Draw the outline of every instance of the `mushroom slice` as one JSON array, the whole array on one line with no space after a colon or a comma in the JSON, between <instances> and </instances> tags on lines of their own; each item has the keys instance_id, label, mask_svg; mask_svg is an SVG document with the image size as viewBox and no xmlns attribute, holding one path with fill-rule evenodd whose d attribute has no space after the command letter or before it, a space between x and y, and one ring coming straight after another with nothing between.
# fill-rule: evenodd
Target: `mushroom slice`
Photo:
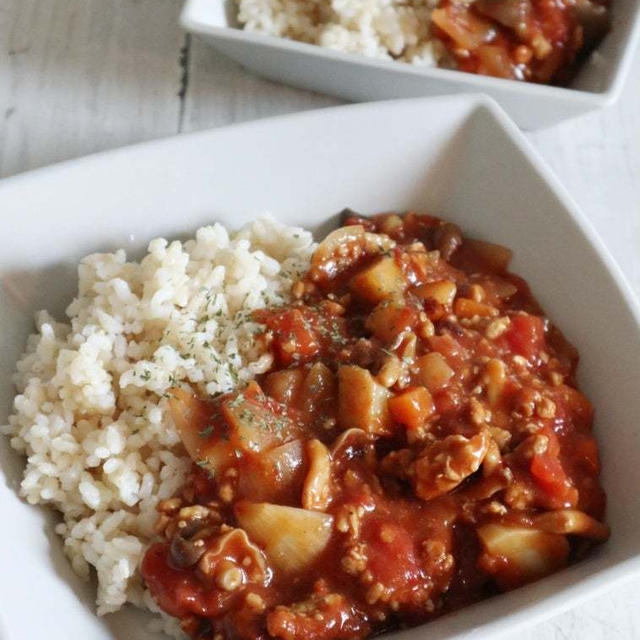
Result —
<instances>
[{"instance_id":1,"label":"mushroom slice","mask_svg":"<svg viewBox=\"0 0 640 640\"><path fill-rule=\"evenodd\" d=\"M180 568L186 568L195 565L206 551L205 543L200 539L192 540L182 536L178 531L171 540L170 547L170 556L174 565Z\"/></svg>"},{"instance_id":2,"label":"mushroom slice","mask_svg":"<svg viewBox=\"0 0 640 640\"><path fill-rule=\"evenodd\" d=\"M317 558L329 542L332 531L333 517L320 512L268 503L255 503L243 501L236 504L234 510L237 521L253 540L262 547L273 566L282 571L291 572L301 571Z\"/></svg>"},{"instance_id":3,"label":"mushroom slice","mask_svg":"<svg viewBox=\"0 0 640 640\"><path fill-rule=\"evenodd\" d=\"M488 449L482 464L483 477L487 477L503 469L502 458L499 447L493 438L489 438L489 442Z\"/></svg>"},{"instance_id":4,"label":"mushroom slice","mask_svg":"<svg viewBox=\"0 0 640 640\"><path fill-rule=\"evenodd\" d=\"M269 572L265 558L262 552L248 537L245 531L236 528L225 533L218 538L212 546L207 549L200 559L198 567L205 576L213 576L224 581L224 575L233 567L242 571L241 582L261 583L269 578Z\"/></svg>"},{"instance_id":5,"label":"mushroom slice","mask_svg":"<svg viewBox=\"0 0 640 640\"><path fill-rule=\"evenodd\" d=\"M306 450L310 465L303 487L302 496L302 508L317 511L325 511L329 505L331 498L331 457L326 446L316 439L312 439L306 443Z\"/></svg>"},{"instance_id":6,"label":"mushroom slice","mask_svg":"<svg viewBox=\"0 0 640 640\"><path fill-rule=\"evenodd\" d=\"M498 404L502 396L507 379L506 367L500 359L493 358L486 364L482 379L485 384L490 407L495 408Z\"/></svg>"},{"instance_id":7,"label":"mushroom slice","mask_svg":"<svg viewBox=\"0 0 640 640\"><path fill-rule=\"evenodd\" d=\"M312 257L308 277L313 282L321 283L330 281L346 268L352 265L366 255L375 255L392 249L396 243L386 235L366 232L362 225L350 225L338 229L327 235L317 248Z\"/></svg>"},{"instance_id":8,"label":"mushroom slice","mask_svg":"<svg viewBox=\"0 0 640 640\"><path fill-rule=\"evenodd\" d=\"M592 539L599 542L604 542L610 537L610 531L609 527L592 517L582 511L569 509L563 509L544 513L533 517L532 521L535 528L545 531L558 534L566 534L575 535Z\"/></svg>"}]
</instances>

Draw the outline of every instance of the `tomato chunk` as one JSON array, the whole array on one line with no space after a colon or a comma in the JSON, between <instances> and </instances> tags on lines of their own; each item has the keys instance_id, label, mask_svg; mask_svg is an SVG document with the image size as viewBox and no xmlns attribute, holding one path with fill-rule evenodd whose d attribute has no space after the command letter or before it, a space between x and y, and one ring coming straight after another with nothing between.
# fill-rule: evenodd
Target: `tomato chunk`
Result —
<instances>
[{"instance_id":1,"label":"tomato chunk","mask_svg":"<svg viewBox=\"0 0 640 640\"><path fill-rule=\"evenodd\" d=\"M164 543L156 543L147 551L141 566L141 573L148 587L163 610L171 615L183 618L192 615L206 616L219 614L224 608L229 597L217 590L207 593L204 587L198 580L192 571L174 568L168 561L168 545Z\"/></svg>"},{"instance_id":2,"label":"tomato chunk","mask_svg":"<svg viewBox=\"0 0 640 640\"><path fill-rule=\"evenodd\" d=\"M410 585L418 576L418 567L413 540L405 528L388 519L376 518L371 523L365 536L368 560L367 568L371 571L375 582L379 582L386 588L396 590Z\"/></svg>"},{"instance_id":3,"label":"tomato chunk","mask_svg":"<svg viewBox=\"0 0 640 640\"><path fill-rule=\"evenodd\" d=\"M559 458L560 446L557 437L551 429L546 428L539 432L550 440L547 449L543 454L537 454L532 457L530 469L531 473L539 487L547 494L549 498L557 507L564 507L575 506L577 499L577 493L566 473Z\"/></svg>"},{"instance_id":4,"label":"tomato chunk","mask_svg":"<svg viewBox=\"0 0 640 640\"><path fill-rule=\"evenodd\" d=\"M504 334L507 342L511 350L529 360L533 360L545 348L544 325L543 319L537 316L528 315L515 315L511 320L509 328Z\"/></svg>"},{"instance_id":5,"label":"tomato chunk","mask_svg":"<svg viewBox=\"0 0 640 640\"><path fill-rule=\"evenodd\" d=\"M274 333L274 339L273 346L275 355L280 363L287 366L295 362L305 361L316 355L320 350L320 344L317 336L310 323L297 308L269 314L258 315L257 319L265 323Z\"/></svg>"}]
</instances>

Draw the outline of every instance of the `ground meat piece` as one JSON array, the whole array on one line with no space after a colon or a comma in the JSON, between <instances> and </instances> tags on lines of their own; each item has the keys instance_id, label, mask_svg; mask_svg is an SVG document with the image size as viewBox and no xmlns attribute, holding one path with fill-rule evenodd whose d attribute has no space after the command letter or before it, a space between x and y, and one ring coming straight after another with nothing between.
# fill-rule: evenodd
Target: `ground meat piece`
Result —
<instances>
[{"instance_id":1,"label":"ground meat piece","mask_svg":"<svg viewBox=\"0 0 640 640\"><path fill-rule=\"evenodd\" d=\"M316 594L307 600L288 606L278 606L267 615L267 625L268 631L271 636L285 640L345 640L362 637L369 633L369 628L364 620L364 616L349 602L345 596L333 593L326 594Z\"/></svg>"}]
</instances>

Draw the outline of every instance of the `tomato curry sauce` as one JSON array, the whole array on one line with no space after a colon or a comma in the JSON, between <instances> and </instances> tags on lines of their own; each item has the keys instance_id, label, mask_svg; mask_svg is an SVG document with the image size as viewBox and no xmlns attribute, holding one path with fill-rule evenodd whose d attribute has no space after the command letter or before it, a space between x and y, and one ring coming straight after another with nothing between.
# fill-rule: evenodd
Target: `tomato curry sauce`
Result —
<instances>
[{"instance_id":1,"label":"tomato curry sauce","mask_svg":"<svg viewBox=\"0 0 640 640\"><path fill-rule=\"evenodd\" d=\"M424 622L469 603L540 578L580 558L591 545L607 540L597 446L591 432L593 407L575 386L576 351L547 320L522 279L506 271L512 253L504 247L463 237L457 226L430 216L385 214L366 219L347 211L345 225L329 235L315 250L308 273L293 288L293 304L255 312L264 332L257 337L273 355L272 369L242 390L213 399L196 397L189 388L173 388L169 402L174 420L194 464L192 476L178 495L159 504L158 541L147 550L141 572L154 598L166 613L180 618L183 630L194 638L218 640L246 639L321 640L358 638Z\"/></svg>"},{"instance_id":2,"label":"tomato curry sauce","mask_svg":"<svg viewBox=\"0 0 640 640\"><path fill-rule=\"evenodd\" d=\"M608 2L603 0L442 0L431 16L435 36L443 42L457 69L498 77L562 85L570 81L580 63L592 51L609 29Z\"/></svg>"}]
</instances>

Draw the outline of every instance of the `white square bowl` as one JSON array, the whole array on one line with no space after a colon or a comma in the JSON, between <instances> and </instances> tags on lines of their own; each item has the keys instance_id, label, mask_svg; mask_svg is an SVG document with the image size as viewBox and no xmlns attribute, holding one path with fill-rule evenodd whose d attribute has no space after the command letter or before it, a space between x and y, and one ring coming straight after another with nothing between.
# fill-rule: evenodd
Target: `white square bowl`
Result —
<instances>
[{"instance_id":1,"label":"white square bowl","mask_svg":"<svg viewBox=\"0 0 640 640\"><path fill-rule=\"evenodd\" d=\"M464 92L483 92L494 98L524 130L540 128L613 103L618 98L640 34L640 0L611 0L612 28L597 50L585 63L569 88L539 85L436 68L420 67L401 62L380 60L242 30L236 19L235 0L187 0L181 18L183 28L198 35L228 57L238 61L248 70L273 80L355 101L366 101L452 94Z\"/></svg>"},{"instance_id":2,"label":"white square bowl","mask_svg":"<svg viewBox=\"0 0 640 640\"><path fill-rule=\"evenodd\" d=\"M164 140L95 156L0 182L0 203L4 232L0 237L0 423L5 423L13 392L10 375L33 325L33 311L44 307L61 316L77 287L75 272L78 259L90 252L124 247L128 253L139 253L152 237L189 235L200 225L217 220L236 227L267 210L283 221L326 230L335 222L335 213L347 205L366 213L416 208L456 221L468 234L507 245L515 250L514 270L525 277L547 312L579 349L582 357L579 373L582 387L595 404L604 471L603 482L609 496L608 518L613 530L611 540L584 561L538 583L483 602L394 637L414 640L428 636L431 640L512 637L518 627L554 614L640 570L640 501L636 500L640 477L640 310L617 267L572 201L504 113L488 98L461 96L351 106L294 115ZM51 514L23 503L15 493L24 462L0 436L0 636L1 640L147 639L141 620L145 617L130 609L99 621L93 613L94 587L75 578L62 554L62 543L52 531Z\"/></svg>"}]
</instances>

